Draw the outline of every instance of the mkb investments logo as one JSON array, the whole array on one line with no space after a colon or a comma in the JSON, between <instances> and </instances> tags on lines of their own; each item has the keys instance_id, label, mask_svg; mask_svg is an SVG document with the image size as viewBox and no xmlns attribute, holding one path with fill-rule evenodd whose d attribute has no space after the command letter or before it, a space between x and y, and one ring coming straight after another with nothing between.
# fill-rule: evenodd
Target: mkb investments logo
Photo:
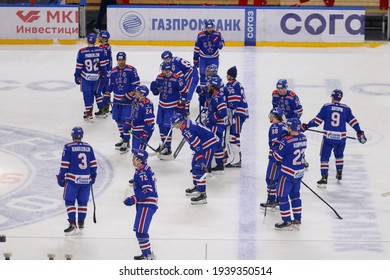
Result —
<instances>
[{"instance_id":1,"label":"mkb investments logo","mask_svg":"<svg viewBox=\"0 0 390 280\"><path fill-rule=\"evenodd\" d=\"M63 191L65 190L57 185L56 175L59 171L63 147L66 143L71 141L70 137L65 138L37 131L4 126L0 126L0 232L6 229L18 227L40 221L57 215L66 213L63 198ZM94 186L97 195L110 185L113 172L110 162L102 155L94 151L98 162L98 178Z\"/></svg>"},{"instance_id":2,"label":"mkb investments logo","mask_svg":"<svg viewBox=\"0 0 390 280\"><path fill-rule=\"evenodd\" d=\"M16 14L22 21L26 23L30 23L39 19L40 17L39 15L40 11L28 11L30 12L22 11L18 11Z\"/></svg>"},{"instance_id":3,"label":"mkb investments logo","mask_svg":"<svg viewBox=\"0 0 390 280\"><path fill-rule=\"evenodd\" d=\"M143 33L143 32L145 28L145 21L143 17L139 13L133 12L128 12L122 16L119 22L122 33L129 37L136 37Z\"/></svg>"}]
</instances>

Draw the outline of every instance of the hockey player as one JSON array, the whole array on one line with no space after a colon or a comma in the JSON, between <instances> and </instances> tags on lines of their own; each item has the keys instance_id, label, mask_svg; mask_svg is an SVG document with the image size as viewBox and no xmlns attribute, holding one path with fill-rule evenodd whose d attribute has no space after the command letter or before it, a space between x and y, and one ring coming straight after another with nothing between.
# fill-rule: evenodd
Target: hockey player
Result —
<instances>
[{"instance_id":1,"label":"hockey player","mask_svg":"<svg viewBox=\"0 0 390 280\"><path fill-rule=\"evenodd\" d=\"M112 53L111 46L108 42L110 36L109 32L105 30L101 30L98 34L98 40L100 44L99 47L105 50L107 59L107 77L110 77L111 70L113 66ZM99 94L103 95L103 102L102 107L99 111L95 113L95 116L98 117L106 116L109 112L111 97L110 91L108 89L108 78L107 81L100 80L99 89L98 88Z\"/></svg>"},{"instance_id":2,"label":"hockey player","mask_svg":"<svg viewBox=\"0 0 390 280\"><path fill-rule=\"evenodd\" d=\"M179 112L184 115L186 114L185 107L187 100L187 90L183 75L172 73L172 62L163 62L161 65L161 69L162 73L157 76L156 80L151 83L150 89L154 95L159 95L159 103L156 122L159 127L160 134L160 138L163 144L159 146L160 159L167 159L171 157L172 151L171 149L172 135L170 120L174 113Z\"/></svg>"},{"instance_id":3,"label":"hockey player","mask_svg":"<svg viewBox=\"0 0 390 280\"><path fill-rule=\"evenodd\" d=\"M287 121L286 125L290 135L286 136L280 140L279 148L272 153L276 161L280 162L281 166L281 172L277 190L277 199L279 203L280 212L283 222L275 224L275 229L278 230L293 230L293 225L298 228L301 224L302 202L300 196L300 187L301 181L304 175L304 164L303 160L305 150L307 146L307 141L305 135L300 132L301 126L299 119L295 118L292 118ZM291 220L291 213L290 209L292 209L294 220Z\"/></svg>"},{"instance_id":4,"label":"hockey player","mask_svg":"<svg viewBox=\"0 0 390 280\"><path fill-rule=\"evenodd\" d=\"M219 145L219 139L214 133L205 127L189 119L185 119L181 113L175 113L170 120L173 127L180 130L183 136L189 144L191 149L194 153L192 160L192 174L194 187L185 190L185 194L188 196L193 196L190 203L194 205L199 204L207 204L206 183L206 172L211 166L211 160L216 149Z\"/></svg>"},{"instance_id":5,"label":"hockey player","mask_svg":"<svg viewBox=\"0 0 390 280\"><path fill-rule=\"evenodd\" d=\"M117 124L120 135L120 141L115 144L115 148L121 152L119 153L125 153L129 151L129 147L130 135L129 130L131 129L130 124L130 120L132 108L134 101L134 90L140 83L140 79L136 68L130 65L126 64L126 52L119 52L116 56L118 65L111 70L110 81L108 89L109 92L113 91L113 96L112 117Z\"/></svg>"},{"instance_id":6,"label":"hockey player","mask_svg":"<svg viewBox=\"0 0 390 280\"><path fill-rule=\"evenodd\" d=\"M234 66L227 70L227 79L228 81L224 88L224 92L227 99L228 113L228 117L230 129L229 130L230 134L229 139L230 154L225 167L232 168L241 168L241 149L240 134L241 134L243 125L247 118L249 118L248 105L245 94L244 89L241 83L236 80L237 74L237 68Z\"/></svg>"},{"instance_id":7,"label":"hockey player","mask_svg":"<svg viewBox=\"0 0 390 280\"><path fill-rule=\"evenodd\" d=\"M136 205L136 215L133 229L136 235L142 254L133 258L136 260L152 260L156 258L151 248L148 231L153 217L158 208L157 201L158 203L158 197L155 174L151 168L147 163L148 154L146 151L133 149L132 163L135 168L134 181L134 193L132 196L127 190L125 195L124 204L128 206Z\"/></svg>"},{"instance_id":8,"label":"hockey player","mask_svg":"<svg viewBox=\"0 0 390 280\"><path fill-rule=\"evenodd\" d=\"M320 156L321 174L322 178L317 182L317 186L321 188L326 188L329 166L329 161L332 151L334 152L337 174L336 172L336 179L340 181L342 178L342 174L344 163L343 159L346 142L346 125L347 123L356 131L359 142L363 144L367 141L365 134L361 129L358 121L353 114L351 108L344 104L340 103L344 93L340 89L335 89L331 95L331 103L324 104L316 117L307 123L303 123L302 127L304 131L311 127L316 127L320 125L324 122L324 134L321 147Z\"/></svg>"},{"instance_id":9,"label":"hockey player","mask_svg":"<svg viewBox=\"0 0 390 280\"><path fill-rule=\"evenodd\" d=\"M77 56L77 61L74 76L76 84L81 85L81 90L83 93L85 109L84 116L84 120L87 121L92 122L93 119L92 114L93 109L94 95L98 93L99 78L106 82L107 76L107 70L106 68L107 60L104 49L95 46L96 38L96 34L90 33L87 37L88 46L79 50ZM96 99L99 110L102 108L103 98L100 94Z\"/></svg>"},{"instance_id":10,"label":"hockey player","mask_svg":"<svg viewBox=\"0 0 390 280\"><path fill-rule=\"evenodd\" d=\"M172 52L168 51L164 51L161 56L164 62L172 62L172 73L183 74L187 90L186 114L189 115L189 110L191 99L192 101L193 94L199 81L199 78L197 68L192 66L189 61L179 57L173 57Z\"/></svg>"},{"instance_id":11,"label":"hockey player","mask_svg":"<svg viewBox=\"0 0 390 280\"><path fill-rule=\"evenodd\" d=\"M272 154L274 150L278 149L280 141L284 136L288 135L288 131L286 126L283 120L283 111L278 107L271 110L268 116L271 124L268 135L269 152L268 159L268 165L266 173L266 177L267 191L268 194L266 203L260 203L260 207L263 209L267 207L274 208L277 206L276 193L278 182L280 170L280 165L278 165Z\"/></svg>"},{"instance_id":12,"label":"hockey player","mask_svg":"<svg viewBox=\"0 0 390 280\"><path fill-rule=\"evenodd\" d=\"M292 118L296 118L300 119L303 113L303 108L298 97L294 91L288 90L288 84L286 79L279 79L276 85L277 89L273 91L272 96L272 102L273 108L278 107L282 108L284 114L285 120ZM303 161L304 161L305 168L309 168L309 164L304 157Z\"/></svg>"},{"instance_id":13,"label":"hockey player","mask_svg":"<svg viewBox=\"0 0 390 280\"><path fill-rule=\"evenodd\" d=\"M134 135L132 142L132 148L138 150L145 150L147 144L153 133L154 129L154 121L155 117L154 112L154 107L152 101L146 97L149 95L149 89L144 85L140 85L136 87L134 96L137 101L134 105L131 120L131 130Z\"/></svg>"},{"instance_id":14,"label":"hockey player","mask_svg":"<svg viewBox=\"0 0 390 280\"><path fill-rule=\"evenodd\" d=\"M213 20L206 20L204 24L204 30L198 33L194 48L194 55L193 57L194 65L197 69L199 66L200 82L201 85L206 85L206 80L205 71L207 66L213 64L219 66L219 51L223 48L225 43L223 38L220 32L214 29L214 25Z\"/></svg>"},{"instance_id":15,"label":"hockey player","mask_svg":"<svg viewBox=\"0 0 390 280\"><path fill-rule=\"evenodd\" d=\"M299 99L295 92L288 89L288 84L286 79L279 79L276 85L277 89L273 91L272 96L272 102L273 108L280 107L283 111L286 119L295 118L300 118L303 112L303 109Z\"/></svg>"},{"instance_id":16,"label":"hockey player","mask_svg":"<svg viewBox=\"0 0 390 280\"><path fill-rule=\"evenodd\" d=\"M69 227L64 230L65 235L69 236L78 234L78 229L83 231L87 210L87 206L92 186L95 182L97 174L97 163L93 149L88 143L82 141L83 135L84 133L82 127L73 127L71 134L73 141L65 145L62 154L61 165L57 179L58 185L64 188L64 192L63 196L68 215ZM76 199L77 201L77 209L76 206Z\"/></svg>"},{"instance_id":17,"label":"hockey player","mask_svg":"<svg viewBox=\"0 0 390 280\"><path fill-rule=\"evenodd\" d=\"M196 89L197 94L198 92L199 108L199 109L200 114L205 106L206 101L209 97L209 92L207 84L208 80L213 77L218 77L220 78L218 74L218 69L217 65L213 64L206 66L206 84L204 85L198 85ZM222 83L220 91L224 92L224 84Z\"/></svg>"},{"instance_id":18,"label":"hockey player","mask_svg":"<svg viewBox=\"0 0 390 280\"><path fill-rule=\"evenodd\" d=\"M224 93L220 91L221 86L222 82L221 78L217 77L213 77L208 80L208 90L210 97L206 102L206 106L204 114L202 114L202 123L213 132L216 134L219 139L223 139L224 135L227 125L227 106L226 99ZM216 166L211 169L212 173L219 174L224 174L224 165L223 161L224 157L224 150L222 146L222 141L219 141L218 146L216 149L214 156L215 158Z\"/></svg>"}]
</instances>

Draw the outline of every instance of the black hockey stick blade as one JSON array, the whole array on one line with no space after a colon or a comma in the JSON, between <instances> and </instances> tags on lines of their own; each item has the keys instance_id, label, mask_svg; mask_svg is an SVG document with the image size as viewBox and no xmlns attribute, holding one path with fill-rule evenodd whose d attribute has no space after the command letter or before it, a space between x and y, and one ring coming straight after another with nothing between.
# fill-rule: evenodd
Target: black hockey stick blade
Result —
<instances>
[{"instance_id":1,"label":"black hockey stick blade","mask_svg":"<svg viewBox=\"0 0 390 280\"><path fill-rule=\"evenodd\" d=\"M331 208L336 215L339 219L343 219L331 205L330 205L322 198L313 190L305 183L306 182L300 181L314 194L322 201L330 208Z\"/></svg>"}]
</instances>

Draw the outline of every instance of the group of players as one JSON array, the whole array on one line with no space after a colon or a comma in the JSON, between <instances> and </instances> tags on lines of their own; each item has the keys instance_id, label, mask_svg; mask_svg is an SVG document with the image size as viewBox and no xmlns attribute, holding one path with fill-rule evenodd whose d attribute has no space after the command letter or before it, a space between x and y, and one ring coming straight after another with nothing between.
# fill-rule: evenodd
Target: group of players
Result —
<instances>
[{"instance_id":1,"label":"group of players","mask_svg":"<svg viewBox=\"0 0 390 280\"><path fill-rule=\"evenodd\" d=\"M88 47L79 49L74 77L83 94L85 108L83 117L86 122L93 122L93 108L95 100L99 110L94 114L96 118L106 118L111 110L112 118L116 121L121 140L114 147L122 153L132 150L132 162L135 168L134 178L129 181L133 186L134 194L127 192L123 203L128 206L136 205L137 210L134 227L142 254L134 259L151 259L155 258L150 245L148 231L153 216L158 208L157 204L158 198L155 175L151 168L147 163L148 154L146 148L153 133L155 124L158 125L161 143L156 151L161 160L173 159L172 150L172 128L178 128L193 152L191 167L193 186L185 190L185 194L191 197L191 204L207 204L206 185L206 176L208 172L223 174L225 167L241 168L240 136L244 122L248 117L248 106L242 84L236 80L237 68L232 66L227 72L227 82L225 86L218 74L219 52L224 46L224 40L220 32L215 29L212 21L208 20L196 40L194 48L193 65L188 61L174 55L169 51L164 51L161 55L161 72L149 86L142 85L136 68L126 63L126 53L118 52L116 56L117 66L112 66L112 51L109 43L110 33L104 30L100 31L98 35L92 33L87 36ZM65 145L62 157L60 171L57 176L58 184L64 188L64 198L70 226L64 231L66 235L76 235L83 229L89 196L97 175L97 165L93 149L89 144L82 141L84 131L80 126L72 129L72 142ZM198 93L199 107L199 114L195 121L190 119L190 105L194 92ZM158 109L155 117L153 102L147 97L150 91L159 98ZM96 46L96 40L101 44Z\"/></svg>"},{"instance_id":2,"label":"group of players","mask_svg":"<svg viewBox=\"0 0 390 280\"><path fill-rule=\"evenodd\" d=\"M266 211L267 207L272 208L279 207L282 222L275 224L275 230L290 230L301 227L302 203L300 195L301 181L304 175L304 169L309 166L305 159L305 151L307 147L307 139L304 133L312 127L316 127L324 123L323 131L315 131L323 133L323 137L320 154L321 178L316 185L321 188L326 188L329 168L329 160L333 151L337 170L336 179L341 181L344 163L343 159L347 136L346 131L346 124L350 125L356 132L358 141L363 144L367 141L364 132L360 128L359 123L352 113L350 107L340 102L343 97L343 92L336 88L331 94L331 102L324 104L317 116L307 123L301 123L300 118L303 112L303 108L296 93L288 89L287 79L280 79L276 85L276 89L272 94L272 109L269 114L269 118L271 125L269 129L269 149L268 164L266 174L266 180L268 196L266 203L260 203L260 208Z\"/></svg>"},{"instance_id":3,"label":"group of players","mask_svg":"<svg viewBox=\"0 0 390 280\"><path fill-rule=\"evenodd\" d=\"M237 68L232 66L227 72L227 82L225 86L218 74L219 51L225 45L221 33L215 30L212 21L206 21L204 30L199 32L194 48L193 65L185 59L174 56L169 50L161 53L161 72L149 87L142 85L136 68L126 63L126 53L118 52L116 56L117 66L112 67L111 50L108 31L102 30L97 37L94 33L87 35L88 47L79 49L75 74L75 83L81 85L85 104L84 121L92 121L94 100L99 110L94 115L98 118L106 118L111 108L112 118L116 121L121 140L114 146L122 153L128 152L132 146L132 162L135 168L134 178L130 181L134 189L134 194L127 192L123 203L128 206L137 205L134 227L142 254L134 259L155 259L149 240L148 230L154 214L158 208L155 174L147 163L148 154L146 148L153 133L155 124L159 127L161 143L157 149L160 159L172 159L172 128L179 129L193 152L191 167L193 187L185 190L185 194L191 197L191 204L207 204L206 177L208 172L223 174L225 167L241 167L240 136L243 124L248 117L248 106L242 84L236 80ZM300 121L303 109L298 96L288 88L287 80L280 79L272 96L272 109L269 114L271 125L269 129L269 161L266 174L266 182L268 191L267 202L259 204L262 209L279 207L283 222L275 224L275 229L282 230L301 226L302 203L300 196L300 183L308 164L305 160L306 138L303 132L324 122L323 141L321 149L321 179L317 182L319 187L326 187L331 153L333 150L336 159L337 179L342 180L343 157L346 141L346 122L357 132L357 139L364 144L367 140L356 119L347 105L340 103L344 93L336 88L331 95L331 102L324 105L316 117L306 124ZM82 141L83 129L76 126L72 131L73 142L65 145L57 184L65 188L64 197L70 226L65 230L65 235L74 235L83 228L91 186L95 182L97 165L92 147ZM189 110L194 91L198 93L199 115L194 121L190 119ZM155 117L153 103L148 97L150 91L160 99ZM101 42L100 46L94 46L97 39Z\"/></svg>"}]
</instances>

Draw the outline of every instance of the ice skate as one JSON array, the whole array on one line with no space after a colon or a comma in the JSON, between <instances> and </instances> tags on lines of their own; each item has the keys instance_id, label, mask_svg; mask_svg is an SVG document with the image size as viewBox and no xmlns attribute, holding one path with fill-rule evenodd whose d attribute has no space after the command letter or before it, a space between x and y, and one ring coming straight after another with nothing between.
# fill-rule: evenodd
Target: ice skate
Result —
<instances>
[{"instance_id":1,"label":"ice skate","mask_svg":"<svg viewBox=\"0 0 390 280\"><path fill-rule=\"evenodd\" d=\"M64 230L65 236L73 236L78 234L78 232L76 224L73 220L73 222L70 222L68 219L69 223L69 227Z\"/></svg>"},{"instance_id":2,"label":"ice skate","mask_svg":"<svg viewBox=\"0 0 390 280\"><path fill-rule=\"evenodd\" d=\"M121 154L123 154L129 151L130 147L129 143L128 141L124 141L122 144L121 148L119 150Z\"/></svg>"},{"instance_id":3,"label":"ice skate","mask_svg":"<svg viewBox=\"0 0 390 280\"><path fill-rule=\"evenodd\" d=\"M338 183L342 183L340 182L342 179L342 169L337 169L336 178L338 181Z\"/></svg>"},{"instance_id":4,"label":"ice skate","mask_svg":"<svg viewBox=\"0 0 390 280\"><path fill-rule=\"evenodd\" d=\"M84 221L78 221L78 228L80 232L84 229Z\"/></svg>"},{"instance_id":5,"label":"ice skate","mask_svg":"<svg viewBox=\"0 0 390 280\"><path fill-rule=\"evenodd\" d=\"M206 193L202 192L203 193L199 193L199 195L195 197L192 197L191 200L191 204L194 205L203 204L207 204L207 197Z\"/></svg>"},{"instance_id":6,"label":"ice skate","mask_svg":"<svg viewBox=\"0 0 390 280\"><path fill-rule=\"evenodd\" d=\"M189 188L185 190L185 192L186 196L197 196L199 193L196 186L192 187L194 188Z\"/></svg>"},{"instance_id":7,"label":"ice skate","mask_svg":"<svg viewBox=\"0 0 390 280\"><path fill-rule=\"evenodd\" d=\"M171 147L165 147L165 146L161 148L159 154L156 156L161 160L173 160L174 158L172 154L172 152Z\"/></svg>"},{"instance_id":8,"label":"ice skate","mask_svg":"<svg viewBox=\"0 0 390 280\"><path fill-rule=\"evenodd\" d=\"M84 113L83 118L85 122L88 122L93 123L92 111L84 111Z\"/></svg>"},{"instance_id":9,"label":"ice skate","mask_svg":"<svg viewBox=\"0 0 390 280\"><path fill-rule=\"evenodd\" d=\"M224 173L224 166L221 162L219 165L218 163L215 167L211 168L211 172L212 174L223 175Z\"/></svg>"},{"instance_id":10,"label":"ice skate","mask_svg":"<svg viewBox=\"0 0 390 280\"><path fill-rule=\"evenodd\" d=\"M149 254L146 256L142 254L138 256L134 256L134 260L155 260L156 258L155 254L153 253L155 252L151 252L151 254Z\"/></svg>"},{"instance_id":11,"label":"ice skate","mask_svg":"<svg viewBox=\"0 0 390 280\"><path fill-rule=\"evenodd\" d=\"M296 219L295 218L292 222L294 228L298 230L300 230L301 222L301 220Z\"/></svg>"},{"instance_id":12,"label":"ice skate","mask_svg":"<svg viewBox=\"0 0 390 280\"><path fill-rule=\"evenodd\" d=\"M289 222L284 221L280 223L276 223L275 226L275 230L286 230L291 231L293 230L293 226L291 221Z\"/></svg>"},{"instance_id":13,"label":"ice skate","mask_svg":"<svg viewBox=\"0 0 390 280\"><path fill-rule=\"evenodd\" d=\"M324 174L326 175L323 175L321 179L318 181L317 182L317 187L320 188L326 188L327 182L328 174Z\"/></svg>"},{"instance_id":14,"label":"ice skate","mask_svg":"<svg viewBox=\"0 0 390 280\"><path fill-rule=\"evenodd\" d=\"M95 112L95 117L98 118L107 118L107 114L102 110L104 109L99 109L99 111L97 112Z\"/></svg>"},{"instance_id":15,"label":"ice skate","mask_svg":"<svg viewBox=\"0 0 390 280\"><path fill-rule=\"evenodd\" d=\"M277 209L275 208L279 205L277 201L275 200L270 200L264 203L260 203L260 209L264 210L266 208L272 211Z\"/></svg>"},{"instance_id":16,"label":"ice skate","mask_svg":"<svg viewBox=\"0 0 390 280\"><path fill-rule=\"evenodd\" d=\"M124 140L121 138L118 143L115 144L115 148L116 150L120 150L121 146L122 147Z\"/></svg>"}]
</instances>

